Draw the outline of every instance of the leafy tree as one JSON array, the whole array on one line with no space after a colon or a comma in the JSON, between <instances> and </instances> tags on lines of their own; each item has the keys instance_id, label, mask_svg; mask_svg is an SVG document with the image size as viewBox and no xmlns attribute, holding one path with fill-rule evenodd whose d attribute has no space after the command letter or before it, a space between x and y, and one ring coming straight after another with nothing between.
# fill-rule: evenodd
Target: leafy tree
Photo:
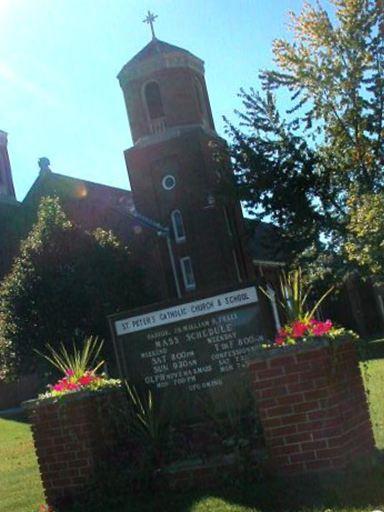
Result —
<instances>
[{"instance_id":1,"label":"leafy tree","mask_svg":"<svg viewBox=\"0 0 384 512\"><path fill-rule=\"evenodd\" d=\"M319 243L322 221L321 213L313 205L315 191L320 189L322 184L316 171L316 154L302 136L296 135L291 129L291 125L280 117L273 95L269 92L263 97L254 90L248 93L243 90L241 94L245 108L245 113L239 113L243 130L232 125L228 125L232 139L231 153L235 168L236 192L250 214L260 220L269 220L281 229L281 242L288 257L300 253L313 241Z\"/></svg>"},{"instance_id":2,"label":"leafy tree","mask_svg":"<svg viewBox=\"0 0 384 512\"><path fill-rule=\"evenodd\" d=\"M383 284L384 280L384 193L379 194L365 194L359 197L353 196L349 198L348 203L350 207L349 236L345 246L347 257L351 260L357 262L360 267L369 276L374 277Z\"/></svg>"},{"instance_id":3,"label":"leafy tree","mask_svg":"<svg viewBox=\"0 0 384 512\"><path fill-rule=\"evenodd\" d=\"M89 336L108 337L107 315L123 309L143 304L149 295L144 285L143 274L134 262L132 254L111 233L99 229L90 234L81 230L70 222L63 211L57 198L46 197L42 200L38 212L37 222L21 245L20 254L15 260L12 269L0 285L0 376L9 378L19 374L34 371L44 361L34 354L34 348L43 351L47 342L56 348L62 343L67 345L75 338L82 339ZM105 358L113 363L113 349L105 343Z\"/></svg>"},{"instance_id":4,"label":"leafy tree","mask_svg":"<svg viewBox=\"0 0 384 512\"><path fill-rule=\"evenodd\" d=\"M384 22L384 13L373 0L330 0L334 7L332 18L319 3L315 7L306 2L300 15L290 14L293 41L280 39L274 42L273 50L278 69L261 73L263 93L242 90L240 94L243 104L243 111L239 112L240 126L227 122L228 131L232 139L231 152L233 160L239 198L245 201L246 208L257 218L271 220L281 228L283 240L293 259L314 263L314 270L345 273L348 267L344 249L350 226L348 198L352 193L357 196L379 193L384 187L383 165L384 161L384 43L380 28ZM291 94L289 108L283 117L279 111L277 93L285 89Z\"/></svg>"}]
</instances>

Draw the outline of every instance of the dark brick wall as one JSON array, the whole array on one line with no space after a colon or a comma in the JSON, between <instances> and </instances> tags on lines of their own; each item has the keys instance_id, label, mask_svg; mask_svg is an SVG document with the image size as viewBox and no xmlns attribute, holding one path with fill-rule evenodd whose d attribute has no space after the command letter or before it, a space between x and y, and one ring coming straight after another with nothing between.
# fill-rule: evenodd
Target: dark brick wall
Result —
<instances>
[{"instance_id":1,"label":"dark brick wall","mask_svg":"<svg viewBox=\"0 0 384 512\"><path fill-rule=\"evenodd\" d=\"M150 126L147 115L143 93L143 87L150 81L156 81L159 85L164 110L166 127L181 126L191 124L202 124L203 117L199 110L197 97L195 87L195 80L199 80L202 86L206 104L209 126L213 129L213 121L204 77L198 73L188 68L166 68L153 72L144 78L129 81L128 87L123 91L133 140L135 142L141 137L151 134Z\"/></svg>"},{"instance_id":2,"label":"dark brick wall","mask_svg":"<svg viewBox=\"0 0 384 512\"><path fill-rule=\"evenodd\" d=\"M253 382L253 389L264 434L264 440L268 456L267 463L274 472L285 474L298 474L342 469L348 464L374 451L374 443L367 405L354 344L348 341L338 345L334 351L328 347L320 344L306 349L290 349L286 351L274 351L253 359L249 366ZM104 478L99 467L114 464L112 456L131 444L125 423L116 422L116 412L124 409L123 395L117 391L94 394L76 394L65 397L58 401L50 400L26 403L32 425L33 436L43 484L48 504L55 507L64 507L81 498L90 486L98 486L98 478ZM157 485L169 488L202 487L207 484L218 482L223 475L235 474L239 467L224 456L217 464L203 464L197 467L165 471L164 478L157 481Z\"/></svg>"},{"instance_id":3,"label":"dark brick wall","mask_svg":"<svg viewBox=\"0 0 384 512\"><path fill-rule=\"evenodd\" d=\"M202 129L197 128L184 134L165 141L143 147L136 146L126 151L125 155L135 204L138 211L166 226L170 226L170 214L175 208L182 212L187 239L183 244L173 244L176 257L191 256L199 293L236 284L238 280L234 258L235 250L242 279L249 278L249 268L245 266L245 256L239 236L241 225L241 212L238 206L230 202L224 203L217 199L214 205L209 205L209 194L213 193L217 184L218 163L214 159L211 144L215 139L206 135ZM176 179L176 187L171 190L164 190L161 179L168 174L173 174ZM171 277L169 258L164 246L161 267L165 269L167 274ZM229 215L234 223L232 233L228 230L223 208L228 207ZM172 283L169 286L172 291Z\"/></svg>"},{"instance_id":4,"label":"dark brick wall","mask_svg":"<svg viewBox=\"0 0 384 512\"><path fill-rule=\"evenodd\" d=\"M53 507L64 508L83 498L84 493L92 486L96 484L96 476L100 468L106 461L109 453L113 451L116 440L111 425L113 410L108 408L109 404L118 402L121 398L118 392L107 393L74 395L63 398L59 402L52 400L25 403L31 423L35 448L47 503Z\"/></svg>"},{"instance_id":5,"label":"dark brick wall","mask_svg":"<svg viewBox=\"0 0 384 512\"><path fill-rule=\"evenodd\" d=\"M252 360L249 367L253 377L253 387L258 406L271 466L280 473L306 473L312 471L343 468L350 462L374 450L374 442L365 393L358 363L356 347L353 342L347 341L337 345L334 350L327 346L320 346L306 350L282 349Z\"/></svg>"},{"instance_id":6,"label":"dark brick wall","mask_svg":"<svg viewBox=\"0 0 384 512\"><path fill-rule=\"evenodd\" d=\"M180 67L167 66L163 61L162 66L153 66L153 61L141 62L140 73L134 74L122 84L134 146L126 151L125 155L134 201L137 211L165 226L170 226L170 213L177 208L182 214L187 236L185 243L173 244L181 287L184 295L193 295L183 288L183 281L179 260L185 256L191 256L197 287L195 292L199 293L234 285L242 280L248 280L254 277L252 264L244 248L242 237L244 229L240 204L229 199L212 201L219 185L220 175L232 173L224 141L215 133L208 92L203 72L180 61ZM159 86L164 113L159 129L154 129L155 122L148 117L144 92L146 84L154 80ZM167 285L164 290L164 299L175 297L175 288L167 249L164 243L156 265L160 271L165 273ZM178 184L173 190L163 190L162 179L168 174L174 175ZM216 157L219 149L221 156L220 163ZM203 101L199 102L199 90Z\"/></svg>"}]
</instances>

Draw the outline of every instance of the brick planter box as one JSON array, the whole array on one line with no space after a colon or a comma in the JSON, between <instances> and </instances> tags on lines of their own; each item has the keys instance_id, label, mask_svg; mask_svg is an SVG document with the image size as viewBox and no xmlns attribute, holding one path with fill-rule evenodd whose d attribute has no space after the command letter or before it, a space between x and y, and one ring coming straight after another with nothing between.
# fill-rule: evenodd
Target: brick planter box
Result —
<instances>
[{"instance_id":1,"label":"brick planter box","mask_svg":"<svg viewBox=\"0 0 384 512\"><path fill-rule=\"evenodd\" d=\"M45 494L48 505L60 509L65 508L81 498L90 485L94 485L97 471L105 461L108 454L114 448L116 441L115 432L112 422L114 416L110 406L117 406L122 398L122 393L118 390L108 391L93 393L74 393L58 399L46 399L24 402L23 407L27 412L32 425L33 438Z\"/></svg>"},{"instance_id":2,"label":"brick planter box","mask_svg":"<svg viewBox=\"0 0 384 512\"><path fill-rule=\"evenodd\" d=\"M259 352L251 359L249 366L252 376L253 388L260 414L270 466L274 471L285 474L303 473L345 468L348 463L374 450L374 442L365 393L359 367L355 344L348 340L335 343L332 349L326 340L321 340L310 346L295 346Z\"/></svg>"},{"instance_id":3,"label":"brick planter box","mask_svg":"<svg viewBox=\"0 0 384 512\"><path fill-rule=\"evenodd\" d=\"M33 400L22 404L28 413L31 422L34 442L47 504L60 511L70 508L73 503L81 502L89 491L102 485L110 473L109 468L114 469L114 457L123 451L124 467L128 470L133 457L133 469L138 453L136 443L131 437L124 418L122 423L117 417L128 403L122 392L117 390L94 393L75 393L56 399ZM223 475L235 475L239 468L230 454L214 460L202 460L197 464L189 464L176 468L162 466L154 474L153 487L157 490L180 490L209 487L219 482Z\"/></svg>"},{"instance_id":4,"label":"brick planter box","mask_svg":"<svg viewBox=\"0 0 384 512\"><path fill-rule=\"evenodd\" d=\"M332 349L325 340L306 347L292 347L255 353L249 364L253 390L259 411L269 463L274 472L290 474L342 469L350 462L372 451L374 444L366 399L354 343L349 341L339 342ZM122 448L127 455L125 465L130 465L130 449L133 442L124 424L117 421L115 412L123 410L128 403L120 390L94 393L76 393L57 399L36 400L24 403L31 421L34 441L44 488L48 504L60 510L81 499L82 495L101 478L100 467L110 464L113 469L113 454L119 454ZM215 464L203 463L199 466L164 470L158 484L163 489L169 488L202 487L208 482L216 482L222 475L236 472L237 466L223 460Z\"/></svg>"}]
</instances>

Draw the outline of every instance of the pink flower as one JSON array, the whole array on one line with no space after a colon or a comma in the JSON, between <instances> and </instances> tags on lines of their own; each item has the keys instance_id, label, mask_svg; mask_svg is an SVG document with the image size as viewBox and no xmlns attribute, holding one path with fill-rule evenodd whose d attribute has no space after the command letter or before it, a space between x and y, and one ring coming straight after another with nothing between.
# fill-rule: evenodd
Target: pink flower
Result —
<instances>
[{"instance_id":1,"label":"pink flower","mask_svg":"<svg viewBox=\"0 0 384 512\"><path fill-rule=\"evenodd\" d=\"M60 393L64 393L68 391L78 391L82 389L86 388L95 381L99 381L102 377L95 375L92 371L87 371L80 377L76 379L74 372L70 370L68 370L65 377L60 380L54 385L48 387L52 390Z\"/></svg>"},{"instance_id":2,"label":"pink flower","mask_svg":"<svg viewBox=\"0 0 384 512\"><path fill-rule=\"evenodd\" d=\"M304 335L308 329L309 325L307 323L299 321L295 321L292 325L292 337L295 338L299 338L303 336L305 336Z\"/></svg>"},{"instance_id":3,"label":"pink flower","mask_svg":"<svg viewBox=\"0 0 384 512\"><path fill-rule=\"evenodd\" d=\"M325 322L318 321L316 320L312 320L312 331L313 335L317 336L321 336L328 333L331 329L333 325L331 321L330 320L326 320Z\"/></svg>"},{"instance_id":4,"label":"pink flower","mask_svg":"<svg viewBox=\"0 0 384 512\"><path fill-rule=\"evenodd\" d=\"M284 329L286 328L283 328L279 329L275 338L275 344L278 345L283 345L288 335L288 332Z\"/></svg>"},{"instance_id":5,"label":"pink flower","mask_svg":"<svg viewBox=\"0 0 384 512\"><path fill-rule=\"evenodd\" d=\"M67 390L72 391L79 390L81 386L77 383L71 382L67 382L65 388Z\"/></svg>"},{"instance_id":6,"label":"pink flower","mask_svg":"<svg viewBox=\"0 0 384 512\"><path fill-rule=\"evenodd\" d=\"M90 373L86 372L83 376L78 379L78 383L82 386L87 386L99 378Z\"/></svg>"},{"instance_id":7,"label":"pink flower","mask_svg":"<svg viewBox=\"0 0 384 512\"><path fill-rule=\"evenodd\" d=\"M53 390L56 391L60 392L76 390L80 388L79 384L73 382L67 378L64 378L59 381L53 386Z\"/></svg>"},{"instance_id":8,"label":"pink flower","mask_svg":"<svg viewBox=\"0 0 384 512\"><path fill-rule=\"evenodd\" d=\"M64 378L59 381L53 386L53 390L58 391L64 391L66 387L67 383L66 379Z\"/></svg>"}]
</instances>

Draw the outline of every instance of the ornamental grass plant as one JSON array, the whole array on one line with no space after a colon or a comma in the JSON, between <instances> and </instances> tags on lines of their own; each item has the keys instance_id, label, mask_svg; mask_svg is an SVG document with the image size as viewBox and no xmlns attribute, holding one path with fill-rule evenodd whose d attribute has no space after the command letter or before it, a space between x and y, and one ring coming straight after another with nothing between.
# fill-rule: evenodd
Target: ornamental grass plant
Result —
<instances>
[{"instance_id":1,"label":"ornamental grass plant","mask_svg":"<svg viewBox=\"0 0 384 512\"><path fill-rule=\"evenodd\" d=\"M312 287L307 285L301 269L297 268L287 273L282 272L280 276L280 292L278 301L285 316L286 320L286 324L278 330L277 334L274 340L273 346L281 346L294 345L300 342L306 342L320 338L327 338L332 340L349 335L350 337L357 338L355 334L340 327L337 327L328 319L324 321L314 318L324 300L330 295L334 287L329 288L314 304L310 304L310 299L312 291ZM267 290L261 288L262 292L271 300L273 300Z\"/></svg>"},{"instance_id":2,"label":"ornamental grass plant","mask_svg":"<svg viewBox=\"0 0 384 512\"><path fill-rule=\"evenodd\" d=\"M104 364L104 360L100 360L100 356L103 345L103 341L95 337L89 337L85 339L83 346L79 348L73 342L72 351L68 351L62 343L58 351L54 349L51 345L47 345L47 350L49 354L43 354L37 351L42 356L64 375L62 378L52 385L48 385L48 391L39 398L58 397L73 392L88 390L89 391L95 391L109 387L119 387L122 383L116 379L110 379L104 374L97 374L97 372Z\"/></svg>"}]
</instances>

